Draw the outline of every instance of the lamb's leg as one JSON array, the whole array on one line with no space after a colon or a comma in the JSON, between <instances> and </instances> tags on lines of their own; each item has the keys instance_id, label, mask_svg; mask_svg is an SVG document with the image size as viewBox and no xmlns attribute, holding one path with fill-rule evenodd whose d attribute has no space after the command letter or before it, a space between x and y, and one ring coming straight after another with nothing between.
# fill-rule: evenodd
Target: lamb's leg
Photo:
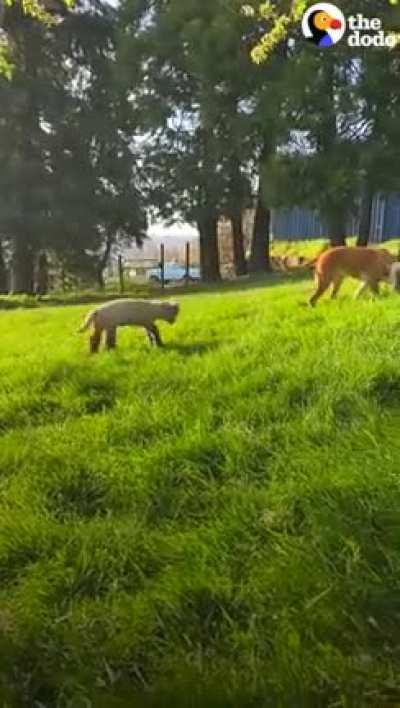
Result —
<instances>
[{"instance_id":1,"label":"lamb's leg","mask_svg":"<svg viewBox=\"0 0 400 708\"><path fill-rule=\"evenodd\" d=\"M152 343L159 347L162 347L163 345L158 327L155 323L152 324L147 326L147 330L149 334L152 338Z\"/></svg>"},{"instance_id":2,"label":"lamb's leg","mask_svg":"<svg viewBox=\"0 0 400 708\"><path fill-rule=\"evenodd\" d=\"M102 334L102 329L95 328L94 332L93 333L90 338L90 353L97 353L99 350Z\"/></svg>"},{"instance_id":3,"label":"lamb's leg","mask_svg":"<svg viewBox=\"0 0 400 708\"><path fill-rule=\"evenodd\" d=\"M150 328L146 327L146 332L151 346L154 346L155 344L154 336Z\"/></svg>"},{"instance_id":4,"label":"lamb's leg","mask_svg":"<svg viewBox=\"0 0 400 708\"><path fill-rule=\"evenodd\" d=\"M111 350L116 348L116 328L112 328L107 330L106 335L106 346L108 350Z\"/></svg>"}]
</instances>

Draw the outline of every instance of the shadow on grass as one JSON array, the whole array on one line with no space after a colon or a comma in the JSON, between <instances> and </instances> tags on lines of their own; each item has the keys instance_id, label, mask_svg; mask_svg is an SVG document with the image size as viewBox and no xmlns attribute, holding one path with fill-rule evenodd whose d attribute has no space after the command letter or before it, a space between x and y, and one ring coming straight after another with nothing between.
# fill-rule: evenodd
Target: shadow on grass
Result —
<instances>
[{"instance_id":1,"label":"shadow on grass","mask_svg":"<svg viewBox=\"0 0 400 708\"><path fill-rule=\"evenodd\" d=\"M163 349L167 351L174 351L185 357L204 354L211 351L215 350L219 347L219 343L215 342L199 342L192 344L185 344L170 342L164 344Z\"/></svg>"},{"instance_id":2,"label":"shadow on grass","mask_svg":"<svg viewBox=\"0 0 400 708\"><path fill-rule=\"evenodd\" d=\"M165 298L183 295L193 295L220 292L243 291L276 286L309 279L309 272L301 270L298 272L284 273L273 271L262 275L241 277L235 280L224 280L213 283L195 283L183 286L179 285L164 288L151 286L142 286L138 288L129 288L124 293L93 290L92 292L78 292L74 294L54 294L42 297L33 296L11 297L0 297L0 310L29 309L35 309L43 307L49 307L98 304L116 299L133 298L152 299Z\"/></svg>"},{"instance_id":3,"label":"shadow on grass","mask_svg":"<svg viewBox=\"0 0 400 708\"><path fill-rule=\"evenodd\" d=\"M275 271L260 275L250 276L246 276L232 280L224 280L214 283L205 283L195 284L189 287L181 288L177 287L166 291L171 293L188 295L192 294L222 292L241 291L252 290L260 288L279 286L310 279L310 273L306 270L300 270L297 272L289 272L287 273Z\"/></svg>"}]
</instances>

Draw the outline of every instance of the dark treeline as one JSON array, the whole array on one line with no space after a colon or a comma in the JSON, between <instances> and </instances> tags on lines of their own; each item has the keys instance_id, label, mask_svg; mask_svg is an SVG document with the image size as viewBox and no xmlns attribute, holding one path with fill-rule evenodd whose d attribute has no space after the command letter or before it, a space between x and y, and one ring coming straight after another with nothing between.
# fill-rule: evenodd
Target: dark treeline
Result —
<instances>
[{"instance_id":1,"label":"dark treeline","mask_svg":"<svg viewBox=\"0 0 400 708\"><path fill-rule=\"evenodd\" d=\"M249 60L249 51L261 29L238 11L238 3L219 0L123 0L116 8L103 1L88 0L78 3L51 27L23 15L18 2L5 10L3 21L16 67L11 78L0 78L0 291L44 293L48 287L48 264L56 265L62 277L103 283L104 273L112 248L144 240L149 217L189 222L199 228L202 275L206 281L220 278L217 226L221 216L231 220L235 271L237 275L268 270L270 208L298 204L320 210L332 243L344 244L345 223L350 213L360 216L360 245L367 243L372 196L377 190L390 192L400 189L400 51L379 48L351 49L345 41L328 50L319 50L303 40L297 26L274 49L268 61L258 67ZM386 0L349 1L345 12L363 12L367 17L381 16L385 26L395 28L398 17ZM245 254L241 216L246 208L255 208L255 219L250 254Z\"/></svg>"}]
</instances>

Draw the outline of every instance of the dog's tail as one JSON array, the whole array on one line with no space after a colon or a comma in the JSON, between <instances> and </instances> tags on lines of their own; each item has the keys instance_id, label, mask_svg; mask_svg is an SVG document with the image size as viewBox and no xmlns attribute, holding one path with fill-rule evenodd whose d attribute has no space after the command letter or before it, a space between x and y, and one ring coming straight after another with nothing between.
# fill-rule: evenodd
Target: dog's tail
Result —
<instances>
[{"instance_id":1,"label":"dog's tail","mask_svg":"<svg viewBox=\"0 0 400 708\"><path fill-rule=\"evenodd\" d=\"M284 258L282 261L283 270L287 272L295 272L307 270L312 270L315 266L319 258L320 253L318 256L311 260L305 260L298 263L294 265L291 265L288 257Z\"/></svg>"},{"instance_id":2,"label":"dog's tail","mask_svg":"<svg viewBox=\"0 0 400 708\"><path fill-rule=\"evenodd\" d=\"M89 328L94 321L97 310L93 310L95 311L90 312L79 329L78 328L78 333L80 333L84 332L89 329Z\"/></svg>"},{"instance_id":3,"label":"dog's tail","mask_svg":"<svg viewBox=\"0 0 400 708\"><path fill-rule=\"evenodd\" d=\"M327 242L321 249L317 255L311 260L307 260L303 257L298 258L298 263L291 265L290 262L290 256L287 256L282 259L282 263L283 267L286 272L295 272L305 270L313 270L317 264L321 256L328 250L332 247Z\"/></svg>"}]
</instances>

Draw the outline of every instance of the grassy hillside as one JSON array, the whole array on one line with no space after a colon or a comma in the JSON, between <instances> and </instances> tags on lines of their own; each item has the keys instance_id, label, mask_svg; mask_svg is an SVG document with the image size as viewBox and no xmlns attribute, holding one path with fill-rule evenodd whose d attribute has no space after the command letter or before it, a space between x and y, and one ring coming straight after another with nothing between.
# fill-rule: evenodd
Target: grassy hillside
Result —
<instances>
[{"instance_id":1,"label":"grassy hillside","mask_svg":"<svg viewBox=\"0 0 400 708\"><path fill-rule=\"evenodd\" d=\"M88 306L0 312L0 673L2 706L53 706L233 708L400 705L400 612L400 298L390 294L377 301L352 302L350 284L337 302L323 301L314 311L303 307L311 282L304 281L182 297L182 314L175 327L162 326L166 349L153 351L140 331L124 330L118 351L89 358L86 336L74 334Z\"/></svg>"}]
</instances>

